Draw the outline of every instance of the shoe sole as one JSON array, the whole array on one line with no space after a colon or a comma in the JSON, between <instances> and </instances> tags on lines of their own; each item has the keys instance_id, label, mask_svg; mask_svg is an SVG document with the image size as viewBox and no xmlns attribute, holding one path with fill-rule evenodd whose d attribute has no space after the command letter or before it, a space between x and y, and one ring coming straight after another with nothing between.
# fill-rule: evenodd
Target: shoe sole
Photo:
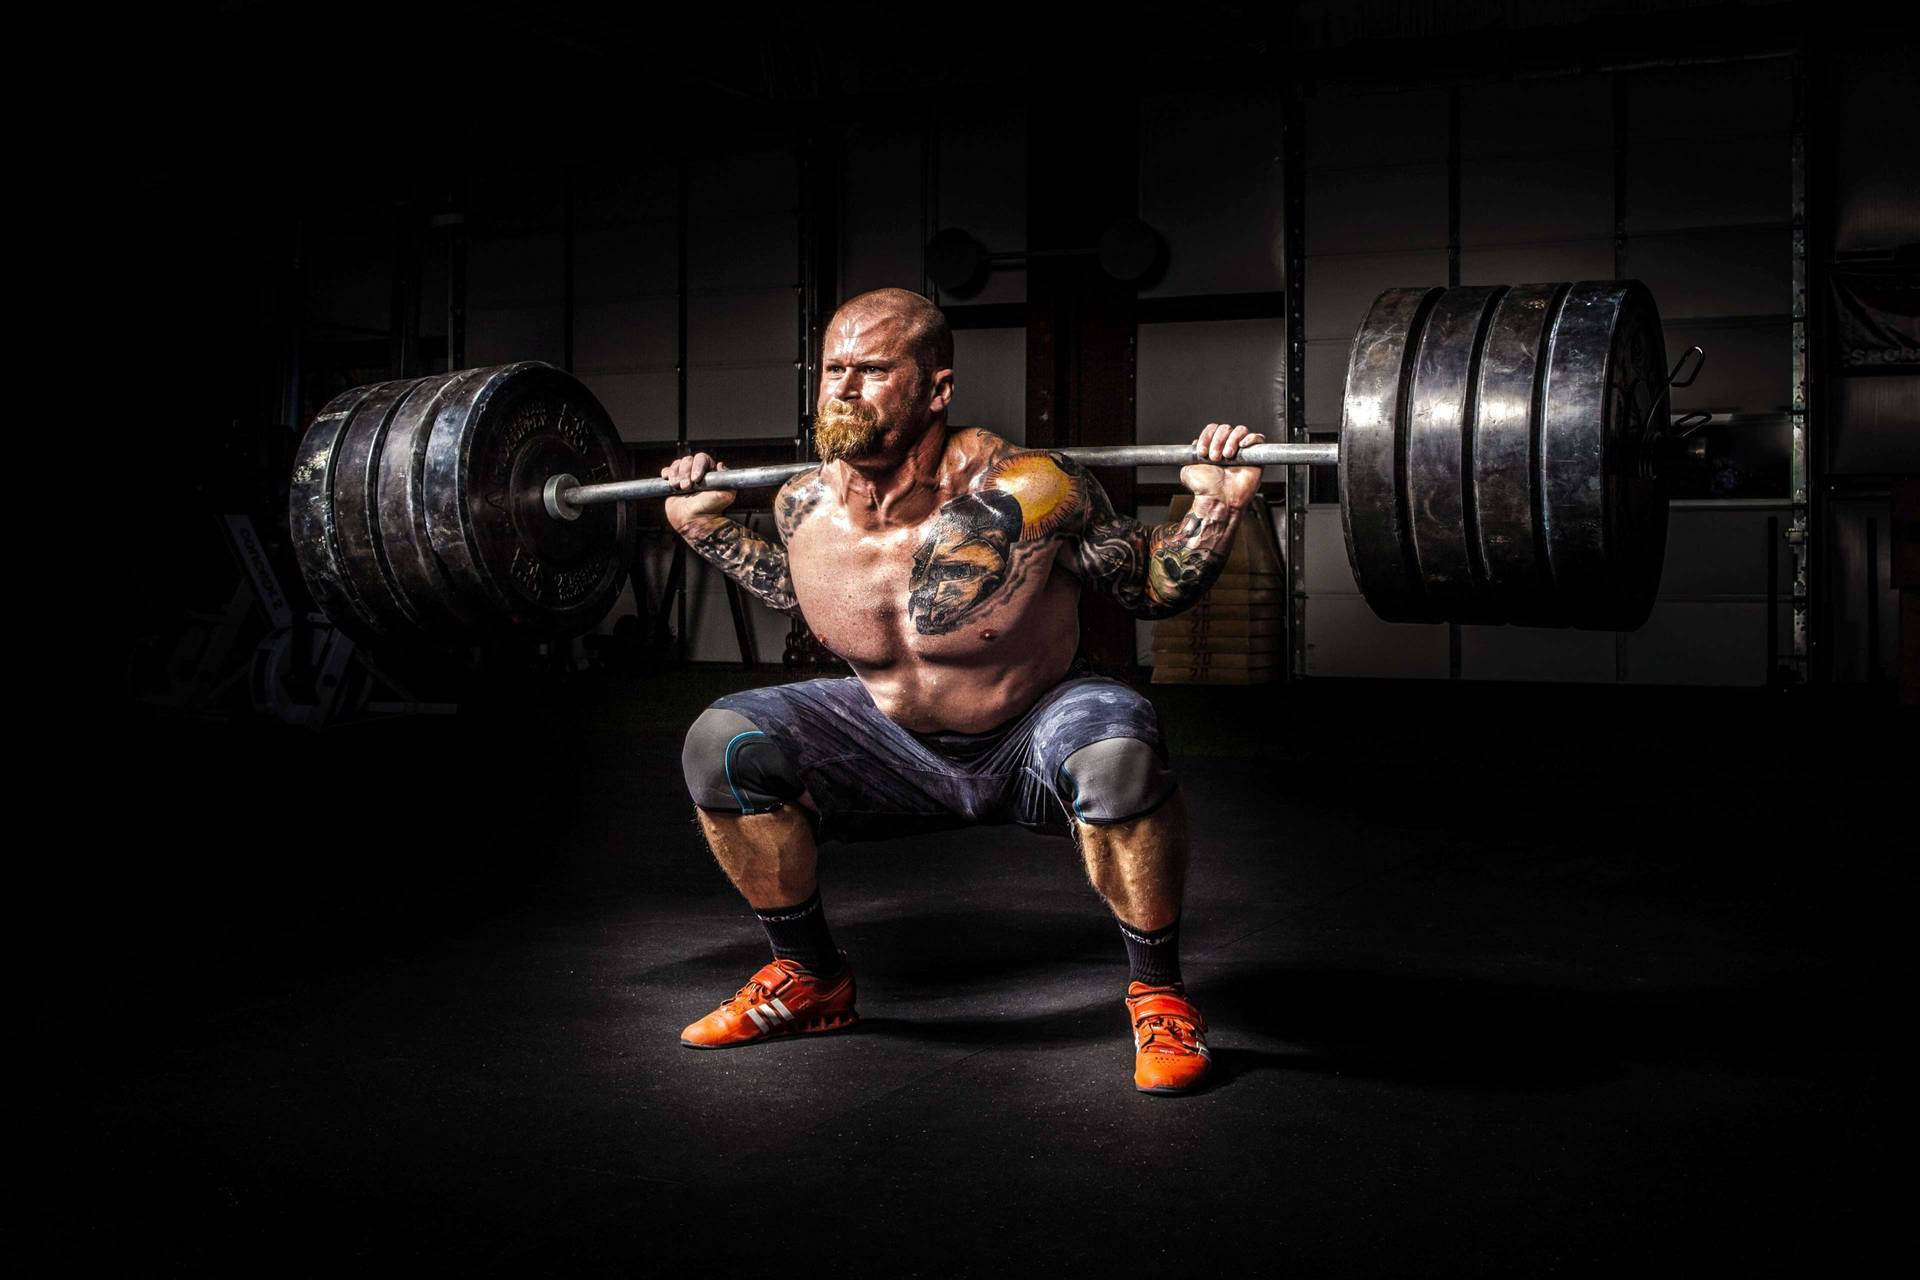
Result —
<instances>
[{"instance_id":1,"label":"shoe sole","mask_svg":"<svg viewBox=\"0 0 1920 1280\"><path fill-rule=\"evenodd\" d=\"M749 1039L739 1040L718 1044L703 1044L683 1038L679 1043L684 1047L702 1050L715 1050L754 1046L773 1040L803 1035L822 1034L845 1030L857 1024L859 1020L857 1013L850 1012L819 1019L798 1027L786 1028Z\"/></svg>"}]
</instances>

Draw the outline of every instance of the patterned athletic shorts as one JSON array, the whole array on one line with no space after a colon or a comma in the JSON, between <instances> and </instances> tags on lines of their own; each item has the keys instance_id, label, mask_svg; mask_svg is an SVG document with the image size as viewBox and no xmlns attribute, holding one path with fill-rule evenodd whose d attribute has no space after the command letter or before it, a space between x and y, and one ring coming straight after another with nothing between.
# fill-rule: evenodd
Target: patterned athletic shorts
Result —
<instances>
[{"instance_id":1,"label":"patterned athletic shorts","mask_svg":"<svg viewBox=\"0 0 1920 1280\"><path fill-rule=\"evenodd\" d=\"M1075 751L1105 739L1132 738L1147 742L1164 765L1166 755L1153 705L1128 685L1104 677L1084 676L1066 678L1017 718L989 732L919 734L904 729L879 712L859 679L825 679L747 691L722 697L714 705L747 716L794 763L819 809L821 838L876 838L962 825L1015 823L1042 831L1066 834L1072 794L1061 776L1061 766Z\"/></svg>"}]
</instances>

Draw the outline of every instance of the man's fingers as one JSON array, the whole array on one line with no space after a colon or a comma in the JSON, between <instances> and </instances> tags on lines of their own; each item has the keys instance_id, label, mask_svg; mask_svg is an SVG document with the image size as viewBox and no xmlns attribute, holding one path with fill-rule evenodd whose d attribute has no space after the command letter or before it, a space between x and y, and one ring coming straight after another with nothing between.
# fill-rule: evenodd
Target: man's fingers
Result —
<instances>
[{"instance_id":1,"label":"man's fingers","mask_svg":"<svg viewBox=\"0 0 1920 1280\"><path fill-rule=\"evenodd\" d=\"M661 477L678 489L692 489L711 471L726 470L725 465L716 461L708 454L703 452L676 459L660 472Z\"/></svg>"}]
</instances>

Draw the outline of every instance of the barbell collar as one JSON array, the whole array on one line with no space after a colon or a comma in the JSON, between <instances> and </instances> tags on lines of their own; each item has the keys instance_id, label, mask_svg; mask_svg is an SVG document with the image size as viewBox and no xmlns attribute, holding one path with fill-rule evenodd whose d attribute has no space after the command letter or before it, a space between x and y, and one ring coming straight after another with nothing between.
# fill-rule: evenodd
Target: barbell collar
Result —
<instances>
[{"instance_id":1,"label":"barbell collar","mask_svg":"<svg viewBox=\"0 0 1920 1280\"><path fill-rule=\"evenodd\" d=\"M708 472L699 484L690 489L673 489L665 479L653 478L581 486L570 476L554 476L545 483L543 494L546 509L555 519L575 519L581 506L666 497L715 490L741 490L774 486L820 464L807 462ZM1183 444L1067 448L1057 451L1085 466L1124 466L1179 465L1208 461ZM1242 448L1232 465L1336 465L1339 459L1337 442L1317 443L1269 443Z\"/></svg>"}]
</instances>

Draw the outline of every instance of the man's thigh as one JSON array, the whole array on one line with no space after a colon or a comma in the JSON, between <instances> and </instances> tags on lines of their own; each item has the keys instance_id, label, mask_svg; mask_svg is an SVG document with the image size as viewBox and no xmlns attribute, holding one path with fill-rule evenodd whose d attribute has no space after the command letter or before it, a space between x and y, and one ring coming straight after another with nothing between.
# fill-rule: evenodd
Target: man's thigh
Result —
<instances>
[{"instance_id":1,"label":"man's thigh","mask_svg":"<svg viewBox=\"0 0 1920 1280\"><path fill-rule=\"evenodd\" d=\"M945 763L878 711L857 678L817 680L745 691L720 698L714 705L746 717L782 751L801 777L818 813L822 838L893 834L965 824L979 819L964 779L956 779Z\"/></svg>"}]
</instances>

